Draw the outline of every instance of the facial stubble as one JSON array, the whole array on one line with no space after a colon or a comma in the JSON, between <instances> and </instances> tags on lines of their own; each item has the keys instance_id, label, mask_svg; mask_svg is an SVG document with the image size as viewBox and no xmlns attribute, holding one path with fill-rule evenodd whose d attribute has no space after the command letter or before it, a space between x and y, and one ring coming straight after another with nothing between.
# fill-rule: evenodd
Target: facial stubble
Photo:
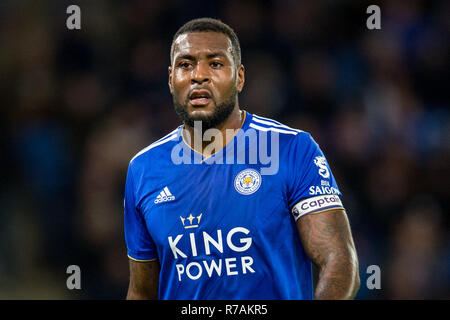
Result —
<instances>
[{"instance_id":1,"label":"facial stubble","mask_svg":"<svg viewBox=\"0 0 450 320\"><path fill-rule=\"evenodd\" d=\"M175 95L173 95L173 101L175 110L177 114L183 123L191 127L194 127L194 121L201 121L202 125L202 131L207 130L211 128L215 128L226 121L233 111L237 101L237 89L234 85L229 95L226 99L219 104L217 104L213 96L211 98L212 102L214 102L214 108L212 114L209 116L200 116L192 117L187 111L188 104L189 102L189 98L186 98L183 104L179 102Z\"/></svg>"}]
</instances>

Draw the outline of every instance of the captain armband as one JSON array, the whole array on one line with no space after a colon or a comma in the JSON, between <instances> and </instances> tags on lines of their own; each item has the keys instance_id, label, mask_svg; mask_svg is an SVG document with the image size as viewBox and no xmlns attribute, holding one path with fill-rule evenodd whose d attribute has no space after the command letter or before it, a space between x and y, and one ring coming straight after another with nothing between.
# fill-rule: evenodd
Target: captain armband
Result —
<instances>
[{"instance_id":1,"label":"captain armband","mask_svg":"<svg viewBox=\"0 0 450 320\"><path fill-rule=\"evenodd\" d=\"M312 213L316 213L333 209L339 208L343 208L343 206L339 196L335 195L322 195L318 196L312 197L304 199L297 203L292 209L292 214L296 222L300 217Z\"/></svg>"}]
</instances>

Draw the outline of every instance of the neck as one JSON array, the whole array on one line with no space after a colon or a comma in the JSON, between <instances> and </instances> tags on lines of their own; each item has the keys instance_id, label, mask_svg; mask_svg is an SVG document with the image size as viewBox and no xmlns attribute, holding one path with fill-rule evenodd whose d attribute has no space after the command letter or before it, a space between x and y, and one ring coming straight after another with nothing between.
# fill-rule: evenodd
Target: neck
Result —
<instances>
[{"instance_id":1,"label":"neck","mask_svg":"<svg viewBox=\"0 0 450 320\"><path fill-rule=\"evenodd\" d=\"M217 152L227 145L234 137L239 129L242 127L245 117L245 113L239 109L237 104L233 111L227 119L221 124L216 127L206 130L205 130L200 126L194 125L194 127L184 124L182 132L183 138L185 142L190 148L206 157L210 156Z\"/></svg>"}]
</instances>

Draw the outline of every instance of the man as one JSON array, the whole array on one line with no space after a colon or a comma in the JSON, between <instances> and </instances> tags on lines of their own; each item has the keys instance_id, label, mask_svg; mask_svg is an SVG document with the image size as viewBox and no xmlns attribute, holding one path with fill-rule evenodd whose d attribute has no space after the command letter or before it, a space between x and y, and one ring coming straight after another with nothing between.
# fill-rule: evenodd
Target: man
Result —
<instances>
[{"instance_id":1,"label":"man","mask_svg":"<svg viewBox=\"0 0 450 320\"><path fill-rule=\"evenodd\" d=\"M243 89L245 79L238 39L232 29L218 20L204 18L190 21L178 30L173 39L169 72L169 86L176 112L184 123L172 132L141 151L130 161L125 190L125 235L130 266L130 282L126 299L350 299L354 297L359 287L358 261L347 217L340 199L340 193L330 169L321 150L308 133L288 127L275 121L240 110L237 96ZM317 285L313 289L312 262L320 269ZM268 170L263 151L270 150L273 168Z\"/></svg>"}]
</instances>

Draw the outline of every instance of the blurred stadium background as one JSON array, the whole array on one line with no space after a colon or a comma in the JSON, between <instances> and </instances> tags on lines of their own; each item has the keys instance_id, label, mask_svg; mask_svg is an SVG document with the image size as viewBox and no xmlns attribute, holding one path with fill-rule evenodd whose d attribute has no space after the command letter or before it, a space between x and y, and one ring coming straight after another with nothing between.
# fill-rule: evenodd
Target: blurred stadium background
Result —
<instances>
[{"instance_id":1,"label":"blurred stadium background","mask_svg":"<svg viewBox=\"0 0 450 320\"><path fill-rule=\"evenodd\" d=\"M123 235L122 214L123 189L128 162L135 153L179 125L167 86L167 70L172 34L190 18L208 16L219 18L233 27L240 38L246 70L246 86L240 97L240 105L250 112L274 118L291 126L309 131L321 145L337 178L349 216L360 261L361 288L357 299L450 299L450 253L448 203L450 199L449 176L450 153L449 60L450 2L446 1L234 1L128 0L24 1L0 0L0 9L0 282L0 299L121 299L125 297L128 283L128 263ZM71 4L80 5L82 14L82 30L69 31L66 27L66 7ZM66 267L72 264L80 265L83 290L66 289ZM382 30L366 29L366 9L371 3L381 6ZM381 269L381 290L367 290L366 283L368 265L378 265Z\"/></svg>"}]
</instances>

